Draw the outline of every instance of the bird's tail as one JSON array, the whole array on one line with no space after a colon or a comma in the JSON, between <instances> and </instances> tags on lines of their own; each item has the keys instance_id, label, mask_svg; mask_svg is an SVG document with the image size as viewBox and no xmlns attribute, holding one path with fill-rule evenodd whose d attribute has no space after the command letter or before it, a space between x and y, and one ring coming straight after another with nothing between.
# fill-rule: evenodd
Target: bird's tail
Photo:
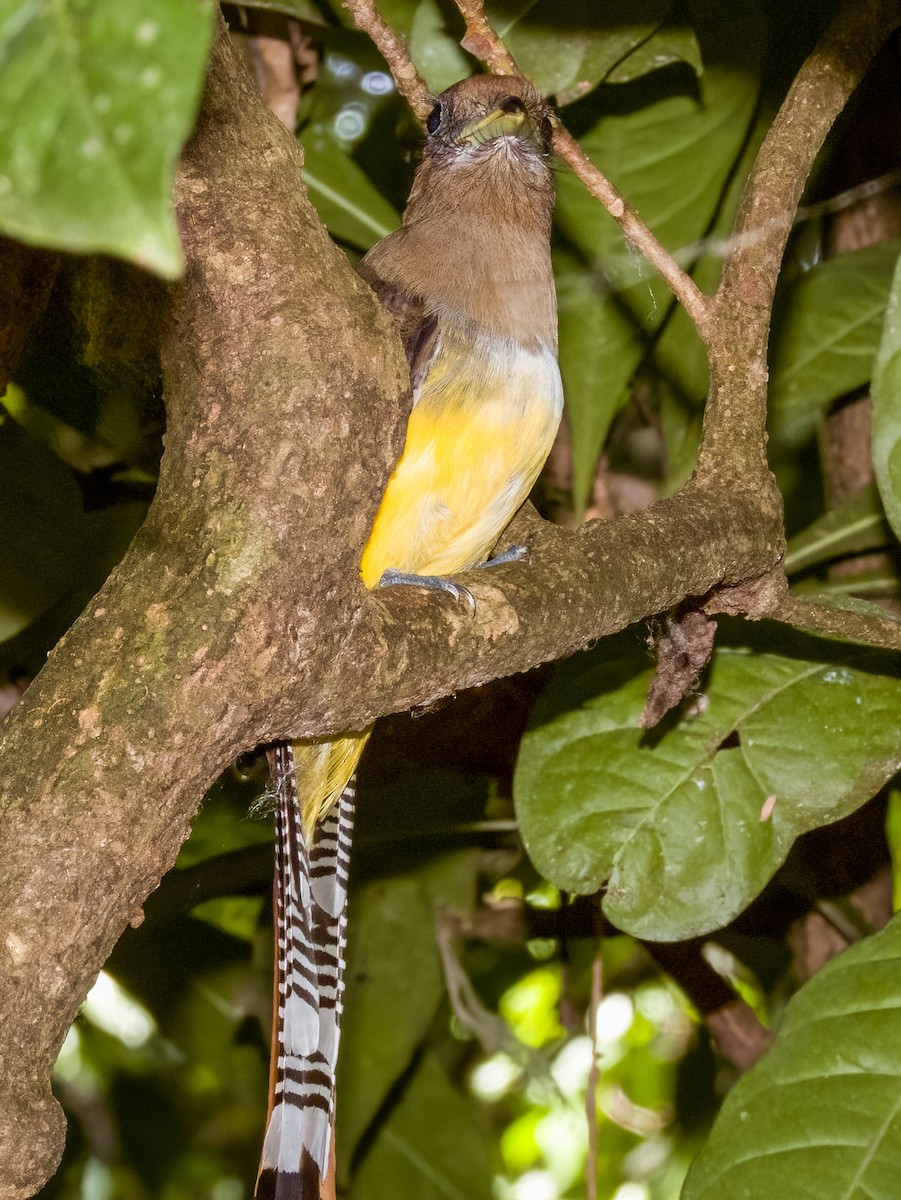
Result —
<instances>
[{"instance_id":1,"label":"bird's tail","mask_svg":"<svg viewBox=\"0 0 901 1200\"><path fill-rule=\"evenodd\" d=\"M321 1181L328 1173L334 1113L335 1077L342 1008L347 889L354 802L354 777L343 786L339 799L316 824L311 835L306 834L293 744L280 743L269 754L276 795L276 862L275 893L277 972L269 1117L255 1194L258 1200L319 1200Z\"/></svg>"}]
</instances>

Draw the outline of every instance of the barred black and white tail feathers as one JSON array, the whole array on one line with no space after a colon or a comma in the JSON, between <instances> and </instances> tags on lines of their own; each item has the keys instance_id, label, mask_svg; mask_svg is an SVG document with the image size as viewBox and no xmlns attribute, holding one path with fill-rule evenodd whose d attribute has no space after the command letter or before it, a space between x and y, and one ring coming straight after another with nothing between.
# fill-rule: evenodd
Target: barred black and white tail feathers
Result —
<instances>
[{"instance_id":1,"label":"barred black and white tail feathers","mask_svg":"<svg viewBox=\"0 0 901 1200\"><path fill-rule=\"evenodd\" d=\"M340 1030L346 934L346 900L353 820L354 780L349 781L337 805L318 823L310 846L304 838L291 743L277 745L270 755L276 795L276 874L275 897L277 953L277 990L273 1055L276 1060L269 1116L255 1195L261 1200L319 1200L321 1179L327 1175L334 1113L335 1077Z\"/></svg>"}]
</instances>

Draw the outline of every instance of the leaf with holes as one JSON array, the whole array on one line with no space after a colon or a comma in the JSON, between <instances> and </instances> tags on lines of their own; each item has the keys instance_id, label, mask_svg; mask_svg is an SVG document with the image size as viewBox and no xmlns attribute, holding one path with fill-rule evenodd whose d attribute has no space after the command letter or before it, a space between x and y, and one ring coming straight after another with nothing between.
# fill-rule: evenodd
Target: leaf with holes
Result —
<instances>
[{"instance_id":1,"label":"leaf with holes","mask_svg":"<svg viewBox=\"0 0 901 1200\"><path fill-rule=\"evenodd\" d=\"M886 666L866 656L847 653L826 663L722 648L716 653L700 712L659 733L647 734L638 727L651 673L636 667L634 656L609 663L587 655L565 667L537 707L532 726L522 743L513 793L522 835L533 862L548 880L566 890L590 894L607 882L604 911L620 929L651 940L679 940L707 932L728 922L757 895L783 861L798 834L848 814L872 796L901 765L901 734L897 722L901 693L896 660ZM760 820L766 802L776 796L771 817Z\"/></svg>"},{"instance_id":2,"label":"leaf with holes","mask_svg":"<svg viewBox=\"0 0 901 1200\"><path fill-rule=\"evenodd\" d=\"M901 1173L901 920L897 916L883 931L842 953L806 984L790 1002L774 1045L729 1093L708 1141L691 1166L681 1200L793 1200L801 1196L825 1200L896 1200Z\"/></svg>"}]
</instances>

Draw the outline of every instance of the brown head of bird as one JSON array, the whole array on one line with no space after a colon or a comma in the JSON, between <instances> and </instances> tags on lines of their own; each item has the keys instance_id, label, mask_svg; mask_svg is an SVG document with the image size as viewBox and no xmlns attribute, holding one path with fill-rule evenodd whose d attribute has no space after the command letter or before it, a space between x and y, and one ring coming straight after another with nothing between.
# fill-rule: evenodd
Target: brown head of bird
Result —
<instances>
[{"instance_id":1,"label":"brown head of bird","mask_svg":"<svg viewBox=\"0 0 901 1200\"><path fill-rule=\"evenodd\" d=\"M549 241L554 188L551 166L551 109L529 81L515 76L473 76L440 93L427 120L427 138L400 229L378 243L365 257L359 270L404 324L415 327L423 310L473 322L501 336L556 345L556 311Z\"/></svg>"}]
</instances>

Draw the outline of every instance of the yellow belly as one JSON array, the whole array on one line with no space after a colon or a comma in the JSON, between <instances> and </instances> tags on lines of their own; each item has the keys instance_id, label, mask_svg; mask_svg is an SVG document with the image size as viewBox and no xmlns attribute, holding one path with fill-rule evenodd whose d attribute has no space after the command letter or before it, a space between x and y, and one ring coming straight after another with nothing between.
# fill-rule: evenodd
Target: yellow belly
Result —
<instances>
[{"instance_id":1,"label":"yellow belly","mask_svg":"<svg viewBox=\"0 0 901 1200\"><path fill-rule=\"evenodd\" d=\"M418 574L446 575L481 563L528 494L550 450L562 412L562 392L555 355L548 349L532 351L514 343L471 337L464 331L443 331L440 346L410 415L404 451L387 487L360 564L365 585L374 588L387 568ZM294 758L306 836L311 839L315 824L334 804L352 774L368 737L368 731L334 740L294 742Z\"/></svg>"},{"instance_id":2,"label":"yellow belly","mask_svg":"<svg viewBox=\"0 0 901 1200\"><path fill-rule=\"evenodd\" d=\"M550 450L562 412L562 395L556 361L551 350L528 350L514 342L472 342L461 333L445 335L410 416L404 452L388 484L360 568L366 586L375 587L386 568L408 572L442 575L462 570L484 560L509 521L527 496Z\"/></svg>"}]
</instances>

